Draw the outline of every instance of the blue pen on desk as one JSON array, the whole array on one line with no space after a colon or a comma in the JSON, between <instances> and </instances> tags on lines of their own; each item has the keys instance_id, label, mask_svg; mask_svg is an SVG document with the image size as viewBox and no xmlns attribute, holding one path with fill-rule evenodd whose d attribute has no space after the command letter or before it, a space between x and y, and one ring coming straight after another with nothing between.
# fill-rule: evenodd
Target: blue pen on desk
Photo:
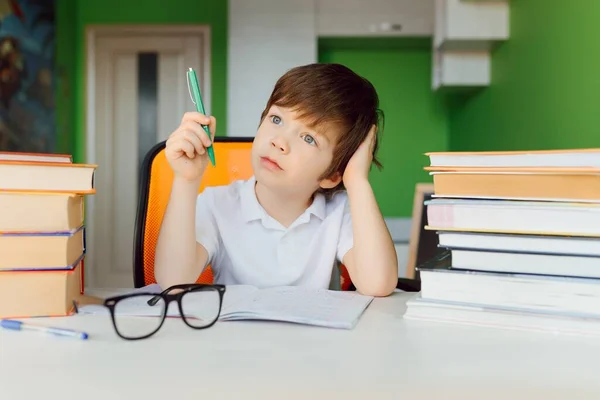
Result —
<instances>
[{"instance_id":1,"label":"blue pen on desk","mask_svg":"<svg viewBox=\"0 0 600 400\"><path fill-rule=\"evenodd\" d=\"M88 334L84 332L68 329L35 325L26 324L20 321L7 319L2 319L4 320L0 320L0 327L11 330L15 330L19 331L24 330L31 330L50 334L58 336L72 337L77 339L88 340Z\"/></svg>"},{"instance_id":2,"label":"blue pen on desk","mask_svg":"<svg viewBox=\"0 0 600 400\"><path fill-rule=\"evenodd\" d=\"M197 112L201 113L205 115L205 111L200 92L200 90L197 78L195 71L190 67L187 72L188 86L192 100L196 107ZM212 143L207 149L209 157L213 166L216 166L214 151ZM210 140L211 138L211 134L209 129L206 125L202 125Z\"/></svg>"}]
</instances>

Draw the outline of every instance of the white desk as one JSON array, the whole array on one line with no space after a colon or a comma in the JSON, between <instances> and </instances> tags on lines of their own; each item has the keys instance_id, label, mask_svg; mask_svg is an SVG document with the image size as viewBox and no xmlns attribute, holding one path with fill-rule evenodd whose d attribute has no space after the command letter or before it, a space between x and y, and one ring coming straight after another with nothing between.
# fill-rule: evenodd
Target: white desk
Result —
<instances>
[{"instance_id":1,"label":"white desk","mask_svg":"<svg viewBox=\"0 0 600 400\"><path fill-rule=\"evenodd\" d=\"M135 342L120 340L114 332L109 317L85 315L38 321L42 323L85 330L92 336L87 342L28 332L0 331L0 399L25 399L53 396L62 400L73 399L202 399L382 399L583 399L600 398L600 380L598 374L600 363L600 339L555 336L547 334L476 328L403 320L404 304L409 294L397 293L387 298L374 300L354 330L337 330L271 322L218 322L211 328L200 331L191 330L179 319L167 320L160 331L151 338Z\"/></svg>"}]
</instances>

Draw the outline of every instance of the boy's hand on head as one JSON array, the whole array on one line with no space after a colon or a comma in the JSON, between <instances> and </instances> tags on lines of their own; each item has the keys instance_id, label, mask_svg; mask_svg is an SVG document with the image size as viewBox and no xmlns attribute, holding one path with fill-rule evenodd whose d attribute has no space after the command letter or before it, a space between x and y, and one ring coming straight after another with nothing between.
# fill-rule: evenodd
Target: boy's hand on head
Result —
<instances>
[{"instance_id":1,"label":"boy's hand on head","mask_svg":"<svg viewBox=\"0 0 600 400\"><path fill-rule=\"evenodd\" d=\"M359 181L368 181L368 175L372 163L377 127L373 125L367 136L350 159L344 172L343 177L344 186L348 187Z\"/></svg>"},{"instance_id":2,"label":"boy's hand on head","mask_svg":"<svg viewBox=\"0 0 600 400\"><path fill-rule=\"evenodd\" d=\"M186 112L183 117L180 125L170 136L166 142L165 155L176 176L183 178L189 181L200 180L209 161L209 159L206 149L213 141L216 129L216 120L213 116L209 117L197 112ZM207 125L211 133L210 139L201 125Z\"/></svg>"}]
</instances>

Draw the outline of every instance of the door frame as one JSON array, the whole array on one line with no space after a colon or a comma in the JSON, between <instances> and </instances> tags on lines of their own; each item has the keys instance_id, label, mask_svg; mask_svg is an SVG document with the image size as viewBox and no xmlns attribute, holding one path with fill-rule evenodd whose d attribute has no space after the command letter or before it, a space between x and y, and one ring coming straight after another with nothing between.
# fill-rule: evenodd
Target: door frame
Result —
<instances>
[{"instance_id":1,"label":"door frame","mask_svg":"<svg viewBox=\"0 0 600 400\"><path fill-rule=\"evenodd\" d=\"M86 131L85 136L86 162L95 163L95 100L94 83L96 79L95 65L96 59L96 48L95 43L99 37L122 36L127 34L138 35L156 34L161 36L176 35L198 35L207 39L203 44L203 53L200 58L205 61L205 65L209 68L203 68L203 79L204 85L202 98L206 108L211 109L212 90L210 81L211 73L211 30L209 25L87 25L85 31L85 123Z\"/></svg>"},{"instance_id":2,"label":"door frame","mask_svg":"<svg viewBox=\"0 0 600 400\"><path fill-rule=\"evenodd\" d=\"M147 37L152 35L161 36L179 36L186 35L202 37L202 54L199 55L203 65L200 77L203 83L203 101L207 110L211 109L212 90L211 83L211 25L138 25L124 24L122 25L89 25L85 27L84 71L85 91L84 140L86 163L97 164L96 151L96 108L95 93L96 72L95 68L96 62L96 44L98 39L130 35ZM92 195L87 197L85 211L85 224L90 227L94 225L94 200ZM85 275L86 286L93 287L97 285L99 281L96 271L92 268L86 268ZM93 244L91 228L86 234L88 237L87 244ZM131 260L133 266L133 251ZM133 236L131 242L133 247Z\"/></svg>"}]
</instances>

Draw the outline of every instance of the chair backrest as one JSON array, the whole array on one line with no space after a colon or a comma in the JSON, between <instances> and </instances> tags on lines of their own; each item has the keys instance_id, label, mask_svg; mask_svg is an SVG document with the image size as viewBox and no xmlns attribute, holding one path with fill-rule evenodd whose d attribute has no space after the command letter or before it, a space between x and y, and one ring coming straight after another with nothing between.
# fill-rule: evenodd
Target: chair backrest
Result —
<instances>
[{"instance_id":1,"label":"chair backrest","mask_svg":"<svg viewBox=\"0 0 600 400\"><path fill-rule=\"evenodd\" d=\"M141 167L137 214L135 223L134 252L134 284L136 288L155 283L154 266L155 248L159 232L171 190L173 178L173 173L164 154L165 141L154 146L147 154ZM207 186L225 185L239 179L247 179L252 176L251 157L252 137L215 137L213 145L216 159L216 167L208 166L206 170L199 189L199 193ZM198 278L197 283L212 283L213 279L212 269L208 266Z\"/></svg>"}]
</instances>

